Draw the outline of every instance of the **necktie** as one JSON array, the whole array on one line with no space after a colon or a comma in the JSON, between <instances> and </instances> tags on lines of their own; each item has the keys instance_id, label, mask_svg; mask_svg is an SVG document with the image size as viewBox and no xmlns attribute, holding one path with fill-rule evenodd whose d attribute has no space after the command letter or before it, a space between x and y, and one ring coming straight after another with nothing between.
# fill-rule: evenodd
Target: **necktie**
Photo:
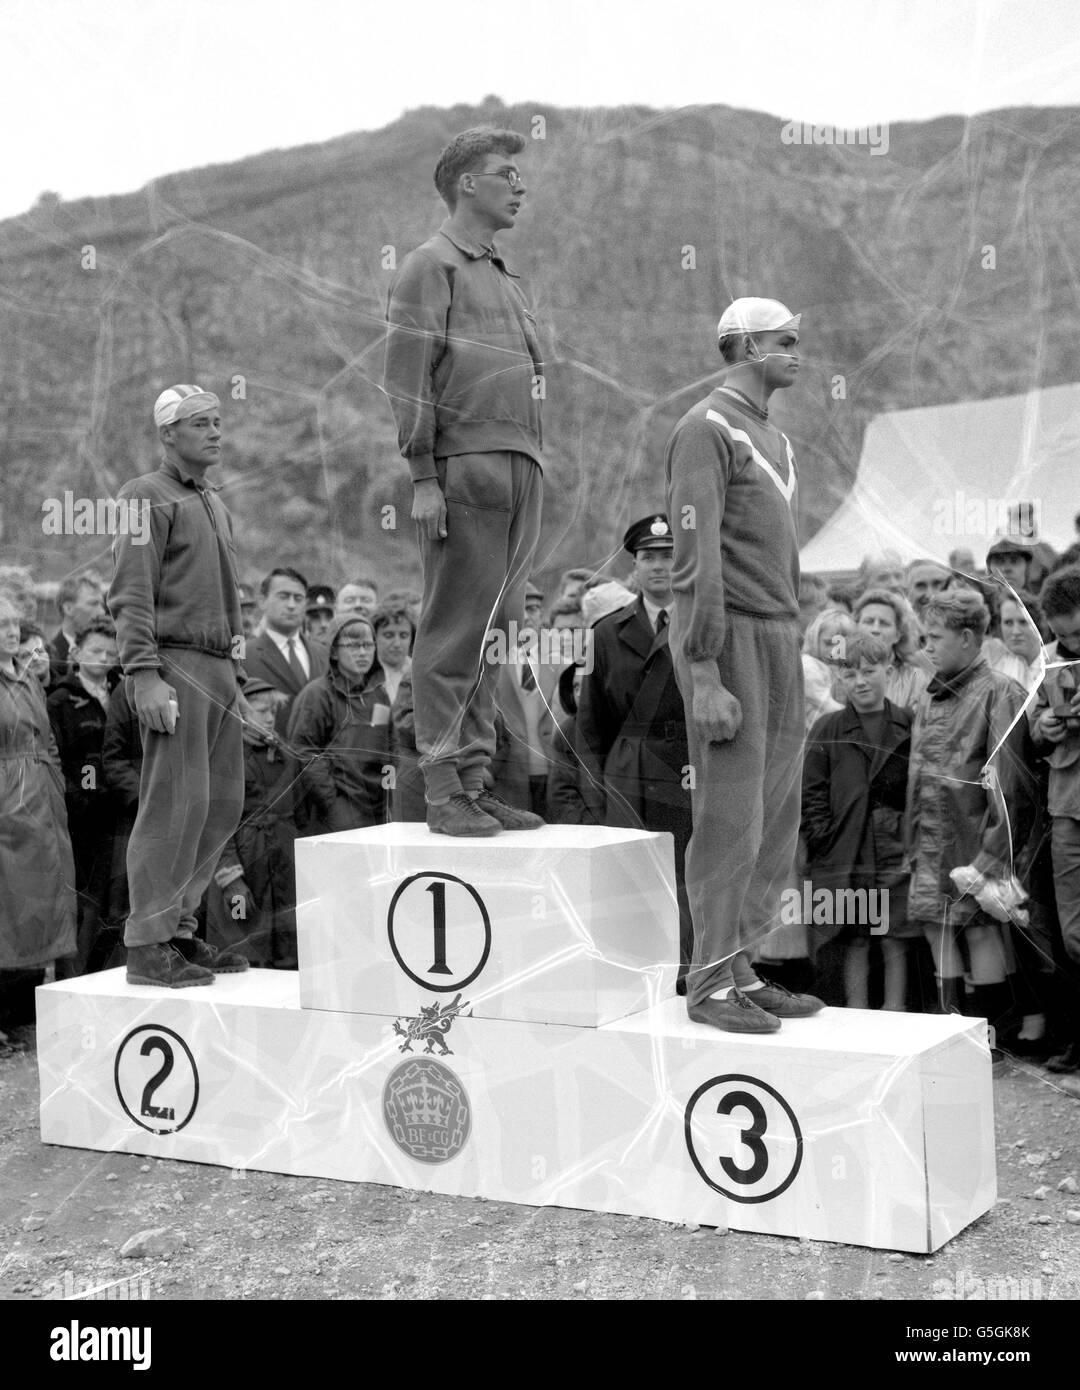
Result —
<instances>
[{"instance_id":1,"label":"necktie","mask_svg":"<svg viewBox=\"0 0 1080 1390\"><path fill-rule=\"evenodd\" d=\"M655 626L655 632L658 634L664 630L668 624L668 615L666 609L660 609L657 616Z\"/></svg>"},{"instance_id":2,"label":"necktie","mask_svg":"<svg viewBox=\"0 0 1080 1390\"><path fill-rule=\"evenodd\" d=\"M526 654L523 659L521 682L521 688L525 691L532 691L537 688L535 677L527 656Z\"/></svg>"},{"instance_id":3,"label":"necktie","mask_svg":"<svg viewBox=\"0 0 1080 1390\"><path fill-rule=\"evenodd\" d=\"M288 659L290 667L299 683L303 685L307 683L308 677L299 659L297 648L297 638L294 636L289 638L288 645Z\"/></svg>"}]
</instances>

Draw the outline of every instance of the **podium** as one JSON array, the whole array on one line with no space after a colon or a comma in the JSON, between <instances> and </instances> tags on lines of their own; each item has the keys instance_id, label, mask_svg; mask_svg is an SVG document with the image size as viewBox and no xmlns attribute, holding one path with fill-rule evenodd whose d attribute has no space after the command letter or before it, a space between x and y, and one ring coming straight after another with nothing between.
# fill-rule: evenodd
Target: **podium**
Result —
<instances>
[{"instance_id":1,"label":"podium","mask_svg":"<svg viewBox=\"0 0 1080 1390\"><path fill-rule=\"evenodd\" d=\"M174 991L127 986L122 969L45 986L37 992L43 1142L542 1205L550 1204L915 1252L934 1251L992 1206L996 1198L991 1076L985 1022L963 1018L830 1009L765 1036L725 1034L691 1022L673 990L678 926L670 836L600 828L554 827L472 843L431 836L423 826L392 826L297 841L300 971L220 975L212 987Z\"/></svg>"}]
</instances>

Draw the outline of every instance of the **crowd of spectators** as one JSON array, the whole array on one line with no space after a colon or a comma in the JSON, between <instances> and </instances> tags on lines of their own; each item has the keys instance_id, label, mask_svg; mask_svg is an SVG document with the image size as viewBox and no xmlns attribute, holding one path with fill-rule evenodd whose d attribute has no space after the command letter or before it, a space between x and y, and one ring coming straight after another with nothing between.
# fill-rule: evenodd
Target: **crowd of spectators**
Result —
<instances>
[{"instance_id":1,"label":"crowd of spectators","mask_svg":"<svg viewBox=\"0 0 1080 1390\"><path fill-rule=\"evenodd\" d=\"M1080 1071L1080 710L1073 703L1080 671L1080 547L1054 559L1017 535L993 543L982 571L968 552L954 552L949 564L869 554L846 583L804 574L800 590L806 708L803 829L792 889L888 893L888 915L851 922L783 919L760 949L760 966L796 989L812 985L828 1004L891 1009L960 1009L990 1017L1001 1047ZM293 841L297 836L424 818L423 783L417 765L410 655L418 617L418 592L386 593L367 575L335 588L282 565L242 592L247 697L256 718L245 727L245 806L239 829L222 851L199 917L211 945L241 951L254 966L297 968ZM0 757L5 827L0 837L0 1012L17 1022L33 986L51 969L58 978L120 964L126 904L126 844L138 805L141 745L98 575L83 573L60 584L51 621L42 619L31 573L0 566ZM578 566L566 570L551 596L530 584L515 651L503 655L498 685L498 747L490 775L498 795L555 823L625 825L633 795L613 795L578 724L580 709L598 706L589 653L596 623L613 623L637 600L642 583ZM661 582L649 606L663 606Z\"/></svg>"}]
</instances>

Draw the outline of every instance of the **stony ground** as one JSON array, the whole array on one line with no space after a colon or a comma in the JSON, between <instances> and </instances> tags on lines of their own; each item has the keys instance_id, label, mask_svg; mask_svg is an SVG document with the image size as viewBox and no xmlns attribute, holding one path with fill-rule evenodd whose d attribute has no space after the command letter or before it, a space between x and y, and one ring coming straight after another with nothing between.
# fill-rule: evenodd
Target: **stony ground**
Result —
<instances>
[{"instance_id":1,"label":"stony ground","mask_svg":"<svg viewBox=\"0 0 1080 1390\"><path fill-rule=\"evenodd\" d=\"M156 1299L292 1298L297 1299L672 1299L755 1298L883 1300L999 1296L1054 1300L1080 1298L1080 1099L1037 1066L1014 1064L995 1084L1000 1202L935 1256L922 1257L735 1232L722 1234L643 1219L513 1205L254 1172L236 1177L226 1169L44 1146L38 1141L36 1064L32 1029L20 1029L0 1053L0 1299L68 1298L95 1289ZM133 1236L158 1231L124 1254Z\"/></svg>"}]
</instances>

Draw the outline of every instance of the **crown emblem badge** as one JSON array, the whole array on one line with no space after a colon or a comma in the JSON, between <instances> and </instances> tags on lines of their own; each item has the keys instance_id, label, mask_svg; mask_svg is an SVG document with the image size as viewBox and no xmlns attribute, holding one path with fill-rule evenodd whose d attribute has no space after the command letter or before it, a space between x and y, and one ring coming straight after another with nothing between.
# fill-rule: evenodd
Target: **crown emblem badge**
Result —
<instances>
[{"instance_id":1,"label":"crown emblem badge","mask_svg":"<svg viewBox=\"0 0 1080 1390\"><path fill-rule=\"evenodd\" d=\"M441 1163L449 1161L461 1151L468 1139L471 1127L471 1105L463 1084L450 1069L435 1059L420 1055L400 1063L388 1077L383 1090L383 1113L388 1130L395 1143L407 1156L426 1163Z\"/></svg>"},{"instance_id":2,"label":"crown emblem badge","mask_svg":"<svg viewBox=\"0 0 1080 1390\"><path fill-rule=\"evenodd\" d=\"M667 523L663 518L658 516L650 525L650 533L657 537L669 535L669 529Z\"/></svg>"}]
</instances>

